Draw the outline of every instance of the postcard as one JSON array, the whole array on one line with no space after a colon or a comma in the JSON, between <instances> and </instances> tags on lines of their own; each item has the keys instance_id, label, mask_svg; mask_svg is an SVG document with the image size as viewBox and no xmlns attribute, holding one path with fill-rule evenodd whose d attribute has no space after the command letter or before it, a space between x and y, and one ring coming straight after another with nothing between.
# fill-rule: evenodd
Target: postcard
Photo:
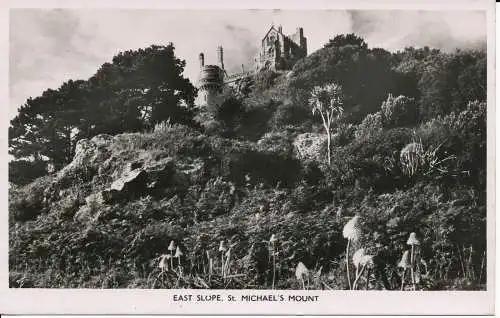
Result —
<instances>
[{"instance_id":1,"label":"postcard","mask_svg":"<svg viewBox=\"0 0 500 318\"><path fill-rule=\"evenodd\" d=\"M142 1L14 2L4 6L3 75L5 129L1 138L4 149L1 199L5 210L0 221L0 314L192 314L289 315L494 314L495 275L495 134L494 1L399 1L286 2L273 0L248 3Z\"/></svg>"}]
</instances>

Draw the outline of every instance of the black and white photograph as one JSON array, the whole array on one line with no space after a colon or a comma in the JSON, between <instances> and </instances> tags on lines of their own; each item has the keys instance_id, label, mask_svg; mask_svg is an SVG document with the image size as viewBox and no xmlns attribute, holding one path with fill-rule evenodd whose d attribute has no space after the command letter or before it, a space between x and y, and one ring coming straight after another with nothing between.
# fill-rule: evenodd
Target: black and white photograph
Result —
<instances>
[{"instance_id":1,"label":"black and white photograph","mask_svg":"<svg viewBox=\"0 0 500 318\"><path fill-rule=\"evenodd\" d=\"M491 292L494 238L493 171L494 150L491 146L489 73L489 29L487 9L443 9L267 9L71 8L9 8L8 53L8 187L8 219L8 290L180 290L167 300L189 305L189 301L232 301L211 292L192 300L188 291L205 290L265 291L240 294L233 301L262 302L314 302L319 295L338 292L400 295L437 291Z\"/></svg>"}]
</instances>

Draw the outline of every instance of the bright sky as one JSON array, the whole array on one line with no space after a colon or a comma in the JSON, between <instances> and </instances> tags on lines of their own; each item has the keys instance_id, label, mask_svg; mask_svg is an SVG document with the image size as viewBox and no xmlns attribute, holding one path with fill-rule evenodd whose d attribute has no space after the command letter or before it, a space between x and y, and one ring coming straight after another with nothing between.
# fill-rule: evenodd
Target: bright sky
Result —
<instances>
[{"instance_id":1,"label":"bright sky","mask_svg":"<svg viewBox=\"0 0 500 318\"><path fill-rule=\"evenodd\" d=\"M17 109L29 96L36 97L49 88L57 89L64 81L71 79L89 79L104 62L109 62L115 54L121 51L146 47L153 44L164 45L172 41L176 48L176 55L188 62L184 73L195 84L198 76L198 54L204 51L206 64L216 63L216 47L221 44L224 48L225 67L231 70L240 70L242 62L248 66L257 50L261 38L273 23L282 25L284 34L294 33L298 26L303 27L308 43L308 54L320 48L336 34L353 32L363 37L370 47L382 47L389 50L397 50L409 45L420 47L426 45L448 51L458 48L484 44L486 40L486 18L484 12L474 11L359 11L333 10L316 11L270 10L210 10L200 11L190 10L176 11L172 10L82 9L14 9L10 15L10 118L14 117Z\"/></svg>"}]
</instances>

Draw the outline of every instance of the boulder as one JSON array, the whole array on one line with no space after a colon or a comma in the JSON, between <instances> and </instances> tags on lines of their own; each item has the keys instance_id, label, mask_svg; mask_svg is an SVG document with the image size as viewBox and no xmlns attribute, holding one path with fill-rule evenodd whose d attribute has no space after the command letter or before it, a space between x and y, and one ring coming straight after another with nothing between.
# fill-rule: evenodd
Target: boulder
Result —
<instances>
[{"instance_id":1,"label":"boulder","mask_svg":"<svg viewBox=\"0 0 500 318\"><path fill-rule=\"evenodd\" d=\"M172 158L168 157L169 158L164 158L158 162L144 166L143 168L147 175L147 187L151 189L168 186L172 181L173 176L175 173L175 165Z\"/></svg>"},{"instance_id":2,"label":"boulder","mask_svg":"<svg viewBox=\"0 0 500 318\"><path fill-rule=\"evenodd\" d=\"M175 166L172 158L164 158L158 162L152 163L146 165L142 163L136 162L129 164L127 168L116 180L114 180L109 188L101 192L102 197L104 202L109 203L115 201L132 197L137 195L141 195L155 189L168 186L172 182L172 178L175 173ZM132 168L139 167L141 168L132 169Z\"/></svg>"},{"instance_id":3,"label":"boulder","mask_svg":"<svg viewBox=\"0 0 500 318\"><path fill-rule=\"evenodd\" d=\"M146 190L147 178L147 174L145 170L141 169L137 169L135 170L126 172L119 178L114 181L108 189L102 191L103 201L107 203L122 199L128 198L138 194L142 194Z\"/></svg>"},{"instance_id":4,"label":"boulder","mask_svg":"<svg viewBox=\"0 0 500 318\"><path fill-rule=\"evenodd\" d=\"M132 187L139 186L146 181L147 176L146 172L142 169L137 169L126 173L112 183L110 189L118 191L123 191Z\"/></svg>"}]
</instances>

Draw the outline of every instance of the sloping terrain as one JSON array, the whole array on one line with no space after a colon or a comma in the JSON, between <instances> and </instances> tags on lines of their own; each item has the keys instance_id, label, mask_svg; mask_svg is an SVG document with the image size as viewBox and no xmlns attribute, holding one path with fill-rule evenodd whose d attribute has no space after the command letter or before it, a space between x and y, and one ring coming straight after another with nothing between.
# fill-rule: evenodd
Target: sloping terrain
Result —
<instances>
[{"instance_id":1,"label":"sloping terrain","mask_svg":"<svg viewBox=\"0 0 500 318\"><path fill-rule=\"evenodd\" d=\"M223 104L213 109L198 109L192 119L186 120L187 112L181 111L182 120L162 121L153 128L131 133L96 134L78 140L74 146L74 155L56 172L42 176L24 185L11 185L9 192L9 259L11 287L118 288L229 288L360 289L484 289L486 277L486 103L480 93L455 89L472 86L481 61L467 64L468 52L449 55L423 50L424 59L411 50L396 54L333 42L297 63L292 71L280 74L260 73L246 90L228 93ZM326 161L327 139L319 114L311 112L309 89L336 81L343 85L345 113L331 126L331 164ZM457 79L456 83L439 79L446 76ZM426 79L436 78L432 87Z\"/></svg>"}]
</instances>

